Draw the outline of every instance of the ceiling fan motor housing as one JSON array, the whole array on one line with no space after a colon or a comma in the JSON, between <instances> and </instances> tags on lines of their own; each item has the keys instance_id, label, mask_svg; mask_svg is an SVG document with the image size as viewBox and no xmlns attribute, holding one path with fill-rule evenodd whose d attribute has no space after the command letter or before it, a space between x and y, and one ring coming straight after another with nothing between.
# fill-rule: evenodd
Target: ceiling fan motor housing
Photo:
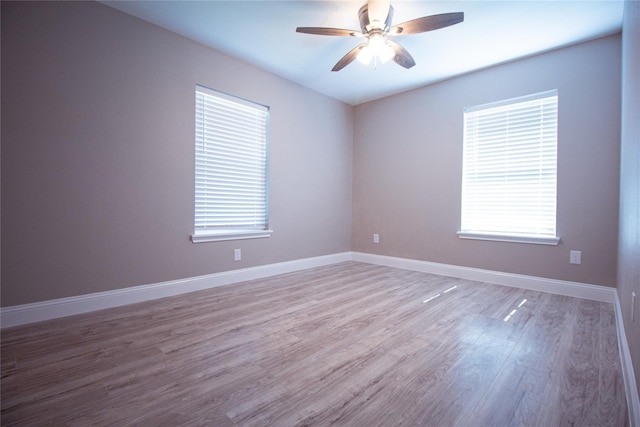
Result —
<instances>
[{"instance_id":1,"label":"ceiling fan motor housing","mask_svg":"<svg viewBox=\"0 0 640 427\"><path fill-rule=\"evenodd\" d=\"M369 17L368 10L368 4L364 4L360 9L358 13L359 17L360 26L363 34L367 34L371 30L375 28L371 24ZM393 6L389 6L388 13L383 26L376 28L385 32L390 28L393 16Z\"/></svg>"}]
</instances>

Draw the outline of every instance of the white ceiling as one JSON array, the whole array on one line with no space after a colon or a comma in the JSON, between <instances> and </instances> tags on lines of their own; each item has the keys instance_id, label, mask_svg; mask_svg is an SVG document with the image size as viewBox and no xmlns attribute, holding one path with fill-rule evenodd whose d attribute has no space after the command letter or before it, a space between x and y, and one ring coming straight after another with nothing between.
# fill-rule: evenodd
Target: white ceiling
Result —
<instances>
[{"instance_id":1,"label":"white ceiling","mask_svg":"<svg viewBox=\"0 0 640 427\"><path fill-rule=\"evenodd\" d=\"M331 72L332 67L346 53L361 42L359 38L310 35L295 32L296 26L320 26L359 30L358 11L366 0L285 1L281 0L237 1L102 1L107 5L148 21L260 67L285 78L346 103L354 105L425 85L489 66L587 40L619 32L622 24L623 0L597 0L539 1L521 0L499 1L490 0L452 1L391 1L394 11L393 25L426 15L464 11L465 19L463 23L431 32L393 37L415 57L417 65L407 70L392 62L373 67L355 61L339 72Z\"/></svg>"}]
</instances>

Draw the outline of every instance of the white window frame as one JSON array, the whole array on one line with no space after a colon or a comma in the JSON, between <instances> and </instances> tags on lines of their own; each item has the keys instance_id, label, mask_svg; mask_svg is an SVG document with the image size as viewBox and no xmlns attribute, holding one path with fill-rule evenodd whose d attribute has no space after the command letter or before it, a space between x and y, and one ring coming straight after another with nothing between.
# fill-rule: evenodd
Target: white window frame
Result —
<instances>
[{"instance_id":1,"label":"white window frame","mask_svg":"<svg viewBox=\"0 0 640 427\"><path fill-rule=\"evenodd\" d=\"M268 191L269 183L268 153L269 107L196 84L195 99L195 192L194 231L191 237L193 243L270 237L273 231L269 229Z\"/></svg>"},{"instance_id":2,"label":"white window frame","mask_svg":"<svg viewBox=\"0 0 640 427\"><path fill-rule=\"evenodd\" d=\"M556 235L557 213L557 156L558 90L552 90L522 97L466 108L464 112L464 143L462 189L460 238L553 245L557 245L561 239Z\"/></svg>"}]
</instances>

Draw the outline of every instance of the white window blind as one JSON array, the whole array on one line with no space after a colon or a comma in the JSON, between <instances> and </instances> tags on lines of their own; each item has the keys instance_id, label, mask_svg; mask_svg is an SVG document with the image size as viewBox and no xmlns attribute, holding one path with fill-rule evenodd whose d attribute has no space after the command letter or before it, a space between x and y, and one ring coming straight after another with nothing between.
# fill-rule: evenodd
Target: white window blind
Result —
<instances>
[{"instance_id":1,"label":"white window blind","mask_svg":"<svg viewBox=\"0 0 640 427\"><path fill-rule=\"evenodd\" d=\"M464 109L464 144L461 223L460 237L527 242L532 243L557 244L559 240L556 236L557 121L558 96L556 90L525 97Z\"/></svg>"},{"instance_id":2,"label":"white window blind","mask_svg":"<svg viewBox=\"0 0 640 427\"><path fill-rule=\"evenodd\" d=\"M269 111L268 107L202 87L197 85L195 107L195 217L193 242L243 238L266 237L270 234L268 227L268 129Z\"/></svg>"}]
</instances>

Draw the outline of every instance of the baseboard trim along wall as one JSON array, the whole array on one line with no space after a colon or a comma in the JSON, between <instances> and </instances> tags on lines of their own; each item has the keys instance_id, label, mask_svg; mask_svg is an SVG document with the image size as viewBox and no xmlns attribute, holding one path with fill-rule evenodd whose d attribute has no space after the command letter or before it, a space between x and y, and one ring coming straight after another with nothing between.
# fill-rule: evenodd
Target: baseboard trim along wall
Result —
<instances>
[{"instance_id":1,"label":"baseboard trim along wall","mask_svg":"<svg viewBox=\"0 0 640 427\"><path fill-rule=\"evenodd\" d=\"M355 261L380 265L428 273L476 281L521 288L604 302L614 303L617 293L615 288L603 286L523 275L445 264L436 263L425 261L356 252L352 252L352 260Z\"/></svg>"},{"instance_id":2,"label":"baseboard trim along wall","mask_svg":"<svg viewBox=\"0 0 640 427\"><path fill-rule=\"evenodd\" d=\"M621 356L621 361L628 407L629 419L629 426L640 426L640 395L639 395L630 352L626 338L619 295L616 295L616 300L614 304L615 309L619 348Z\"/></svg>"},{"instance_id":3,"label":"baseboard trim along wall","mask_svg":"<svg viewBox=\"0 0 640 427\"><path fill-rule=\"evenodd\" d=\"M4 328L141 302L250 280L353 260L354 261L484 282L528 289L612 303L616 301L616 289L608 287L499 272L409 259L355 252L340 253L223 272L200 276L121 289L2 308L0 310L1 327Z\"/></svg>"},{"instance_id":4,"label":"baseboard trim along wall","mask_svg":"<svg viewBox=\"0 0 640 427\"><path fill-rule=\"evenodd\" d=\"M5 328L84 313L142 302L220 286L318 267L348 261L352 258L350 252L340 253L235 270L188 278L90 294L52 300L8 307L0 309L0 320L1 328Z\"/></svg>"}]
</instances>

